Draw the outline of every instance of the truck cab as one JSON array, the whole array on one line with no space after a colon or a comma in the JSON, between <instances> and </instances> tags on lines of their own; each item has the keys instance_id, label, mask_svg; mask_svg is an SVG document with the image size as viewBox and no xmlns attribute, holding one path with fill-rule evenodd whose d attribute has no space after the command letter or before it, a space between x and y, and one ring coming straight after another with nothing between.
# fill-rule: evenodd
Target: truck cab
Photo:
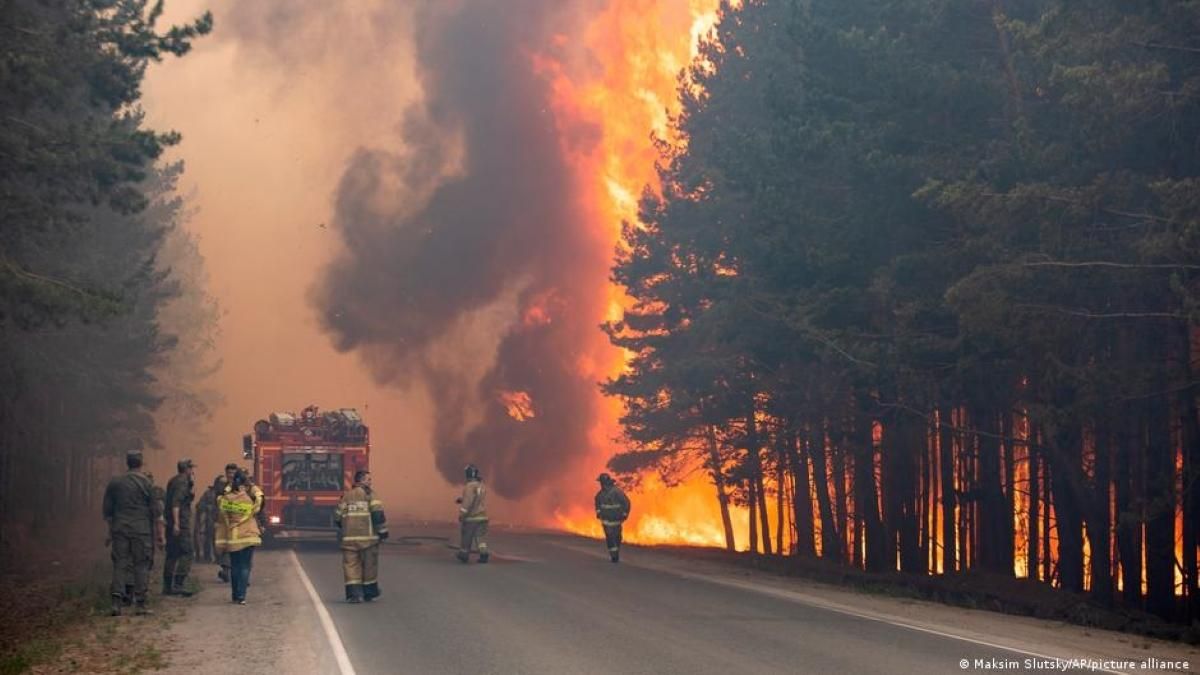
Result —
<instances>
[{"instance_id":1,"label":"truck cab","mask_svg":"<svg viewBox=\"0 0 1200 675\"><path fill-rule=\"evenodd\" d=\"M243 458L252 461L252 472L265 497L263 510L267 536L274 537L301 531L336 531L333 519L334 510L344 491L351 486L356 470L369 470L369 430L355 409L345 408L323 411L313 404L303 409L299 415L289 412L277 412L254 423L253 433L243 436Z\"/></svg>"}]
</instances>

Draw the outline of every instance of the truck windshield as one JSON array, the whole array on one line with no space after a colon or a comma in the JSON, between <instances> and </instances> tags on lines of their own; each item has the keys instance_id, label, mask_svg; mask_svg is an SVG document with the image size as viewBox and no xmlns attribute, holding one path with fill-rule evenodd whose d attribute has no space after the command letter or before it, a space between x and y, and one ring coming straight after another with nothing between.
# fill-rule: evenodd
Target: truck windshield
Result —
<instances>
[{"instance_id":1,"label":"truck windshield","mask_svg":"<svg viewBox=\"0 0 1200 675\"><path fill-rule=\"evenodd\" d=\"M307 453L283 453L281 488L285 491L343 491L344 476L343 469L343 456L339 454Z\"/></svg>"}]
</instances>

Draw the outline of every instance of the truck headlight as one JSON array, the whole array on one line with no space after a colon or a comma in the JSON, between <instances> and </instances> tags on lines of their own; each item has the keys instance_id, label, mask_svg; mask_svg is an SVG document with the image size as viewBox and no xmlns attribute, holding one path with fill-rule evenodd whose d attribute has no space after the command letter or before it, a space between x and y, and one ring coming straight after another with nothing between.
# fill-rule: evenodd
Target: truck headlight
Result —
<instances>
[{"instance_id":1,"label":"truck headlight","mask_svg":"<svg viewBox=\"0 0 1200 675\"><path fill-rule=\"evenodd\" d=\"M269 519L270 524L277 524L281 523L281 518L278 516L270 516Z\"/></svg>"}]
</instances>

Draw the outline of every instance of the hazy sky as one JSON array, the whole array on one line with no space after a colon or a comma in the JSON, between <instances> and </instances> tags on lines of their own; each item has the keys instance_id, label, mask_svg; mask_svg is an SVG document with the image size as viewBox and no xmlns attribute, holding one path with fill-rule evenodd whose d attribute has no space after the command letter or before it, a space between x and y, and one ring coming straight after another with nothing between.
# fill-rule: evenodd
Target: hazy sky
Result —
<instances>
[{"instance_id":1,"label":"hazy sky","mask_svg":"<svg viewBox=\"0 0 1200 675\"><path fill-rule=\"evenodd\" d=\"M167 429L168 455L154 467L164 473L177 455L189 454L202 464L198 474L207 482L226 461L239 458L240 438L256 420L275 410L300 408L307 404L359 408L373 431L374 467L393 478L380 486L399 510L412 510L428 516L453 514L452 489L435 471L429 445L428 404L420 387L411 392L376 385L355 356L337 353L320 329L310 296L314 282L340 246L331 224L332 199L348 158L361 146L400 149L399 122L405 109L420 94L412 73L410 27L401 3L367 0L339 3L298 0L171 0L167 17L174 21L211 8L217 29L183 59L166 61L150 69L145 86L145 106L151 126L179 130L185 141L171 155L187 162L182 188L197 212L188 225L197 235L223 315L218 347L224 366L213 382L226 399L211 423L211 447L188 448L189 429ZM284 44L276 40L282 24L291 38Z\"/></svg>"}]
</instances>

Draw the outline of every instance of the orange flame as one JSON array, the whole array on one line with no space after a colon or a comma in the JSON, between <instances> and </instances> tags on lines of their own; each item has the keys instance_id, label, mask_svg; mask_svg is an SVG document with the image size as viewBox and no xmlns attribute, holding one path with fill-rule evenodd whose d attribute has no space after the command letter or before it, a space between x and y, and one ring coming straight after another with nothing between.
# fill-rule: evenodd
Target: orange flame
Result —
<instances>
[{"instance_id":1,"label":"orange flame","mask_svg":"<svg viewBox=\"0 0 1200 675\"><path fill-rule=\"evenodd\" d=\"M697 53L698 40L715 24L719 0L615 0L586 27L582 40L592 62L604 65L579 78L566 65L545 54L532 55L532 66L552 83L554 116L562 128L584 126L601 132L595 145L577 144L565 133L562 148L574 168L588 218L587 225L598 245L614 251L620 243L621 223L636 221L638 197L646 187L658 189L655 161L659 158L652 138L670 140L670 116L678 112L679 75ZM627 528L627 539L641 543L669 542L724 546L725 540L715 489L702 472L678 487L668 487L654 475L642 476L633 498L635 507ZM590 434L597 446L615 450L612 439L619 436L620 402L610 399L601 403L604 419ZM556 514L558 525L575 532L599 537L599 526L586 506L568 514ZM613 348L610 363L581 360L580 372L602 379L619 374L626 366L627 355ZM606 283L607 320L619 319L623 310L631 304L620 288ZM542 319L540 311L526 312L526 325ZM602 464L607 457L595 457L594 464Z\"/></svg>"},{"instance_id":2,"label":"orange flame","mask_svg":"<svg viewBox=\"0 0 1200 675\"><path fill-rule=\"evenodd\" d=\"M534 418L536 415L531 397L527 392L521 391L501 391L498 396L503 406L505 406L507 414L515 420L522 422Z\"/></svg>"}]
</instances>

